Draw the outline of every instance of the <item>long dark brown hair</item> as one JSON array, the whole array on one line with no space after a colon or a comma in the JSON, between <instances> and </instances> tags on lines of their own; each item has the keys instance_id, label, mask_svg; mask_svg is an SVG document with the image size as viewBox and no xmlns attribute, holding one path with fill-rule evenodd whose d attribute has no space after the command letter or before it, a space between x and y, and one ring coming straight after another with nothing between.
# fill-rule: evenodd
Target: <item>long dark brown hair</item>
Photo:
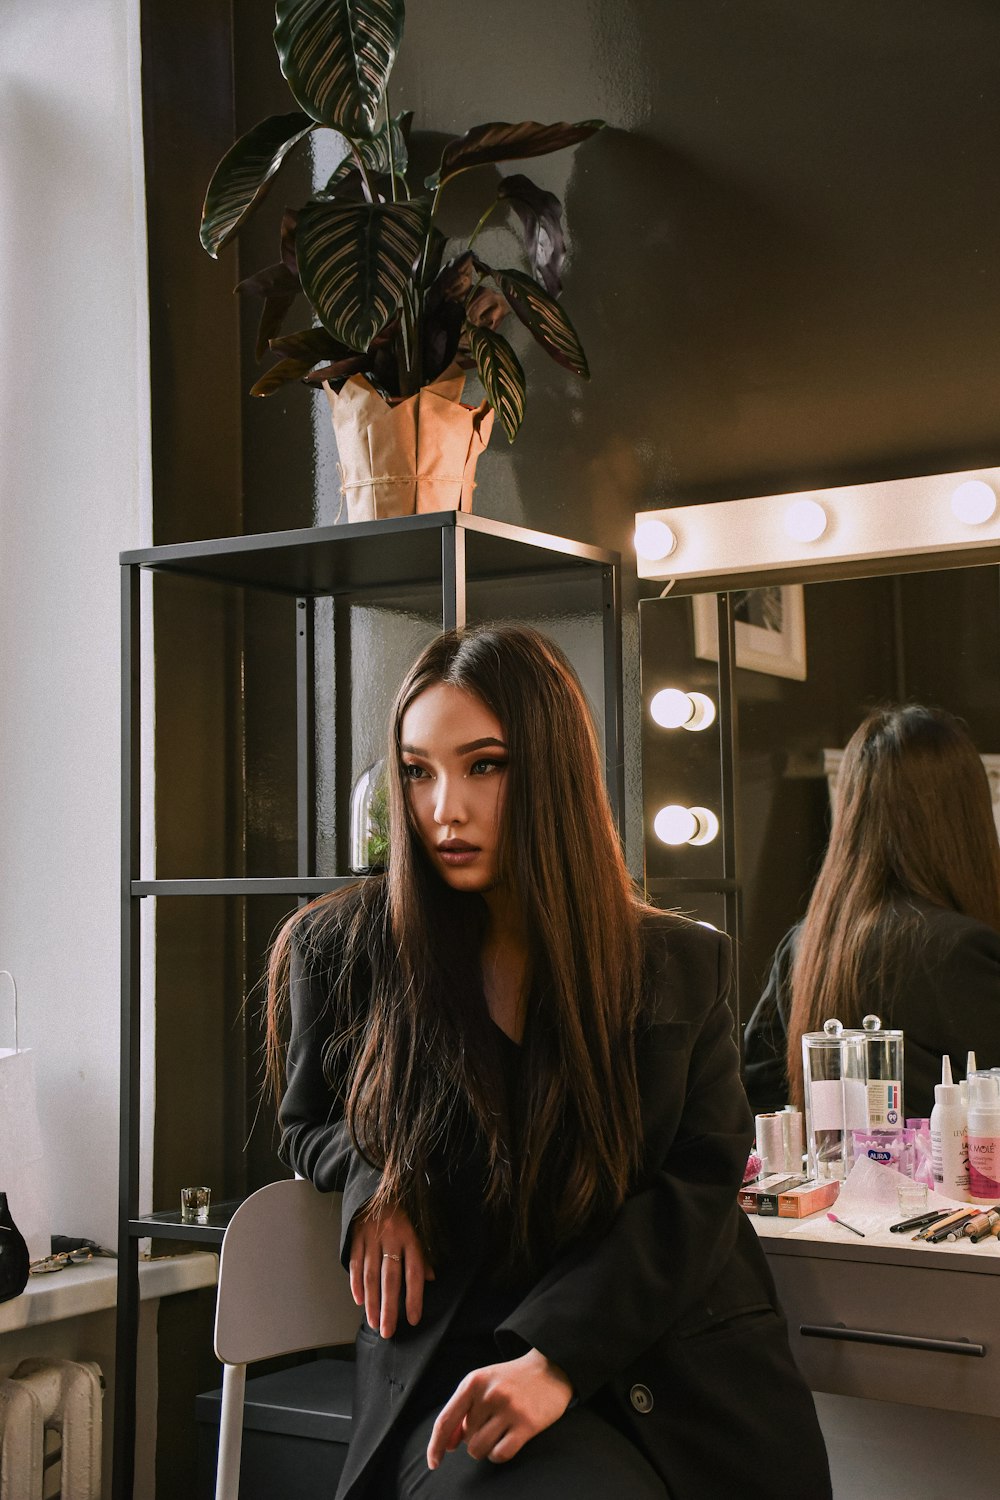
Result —
<instances>
[{"instance_id":1,"label":"long dark brown hair","mask_svg":"<svg viewBox=\"0 0 1000 1500\"><path fill-rule=\"evenodd\" d=\"M582 686L564 655L550 640L526 626L500 626L444 634L426 648L405 678L392 707L388 758L390 848L387 871L347 893L323 897L287 921L271 953L268 986L268 1058L271 1081L279 1094L283 1069L281 1040L288 1003L290 945L304 938L315 962L326 963L336 1031L326 1064L329 1077L349 1059L342 1105L355 1145L382 1173L371 1209L376 1214L402 1205L429 1247L436 1239L431 1190L432 1159L470 1116L487 1149L486 1203L511 1210L520 1251L543 1254L615 1213L638 1169L641 1127L634 1038L644 1002L639 927L644 908L628 873L605 791L599 750ZM530 996L514 1118L501 1088L497 1030L490 1024L481 975L481 951L489 914L481 896L451 890L431 866L412 821L401 765L400 730L405 709L427 688L444 682L475 696L502 724L509 755L498 845L498 882L515 895L529 946ZM349 995L361 971L367 1004L359 1010ZM338 973L331 972L328 954L338 945Z\"/></svg>"},{"instance_id":2,"label":"long dark brown hair","mask_svg":"<svg viewBox=\"0 0 1000 1500\"><path fill-rule=\"evenodd\" d=\"M836 806L828 848L799 935L793 969L787 1059L791 1098L802 1104L801 1041L802 1033L821 1029L825 1019L835 1015L846 1025L857 1027L877 997L890 1011L907 955L920 940L921 913L905 904L907 896L960 912L1000 930L1000 854L987 775L976 748L962 723L946 712L913 704L875 709L864 719L845 749L837 780Z\"/></svg>"}]
</instances>

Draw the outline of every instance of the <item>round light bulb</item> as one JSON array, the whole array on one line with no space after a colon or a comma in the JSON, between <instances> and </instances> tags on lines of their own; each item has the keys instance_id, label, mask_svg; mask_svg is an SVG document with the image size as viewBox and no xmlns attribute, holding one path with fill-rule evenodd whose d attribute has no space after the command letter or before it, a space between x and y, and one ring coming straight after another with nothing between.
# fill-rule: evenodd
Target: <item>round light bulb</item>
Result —
<instances>
[{"instance_id":1,"label":"round light bulb","mask_svg":"<svg viewBox=\"0 0 1000 1500\"><path fill-rule=\"evenodd\" d=\"M669 729L683 728L689 731L699 731L709 726L716 717L715 703L706 695L698 692L686 693L678 689L661 689L655 694L649 705L651 717L661 727Z\"/></svg>"},{"instance_id":2,"label":"round light bulb","mask_svg":"<svg viewBox=\"0 0 1000 1500\"><path fill-rule=\"evenodd\" d=\"M670 527L660 520L646 520L637 526L634 535L635 550L640 557L648 561L659 561L671 554L676 546L676 537Z\"/></svg>"},{"instance_id":3,"label":"round light bulb","mask_svg":"<svg viewBox=\"0 0 1000 1500\"><path fill-rule=\"evenodd\" d=\"M787 508L784 514L784 527L786 532L792 539L802 542L812 542L818 540L824 533L827 527L828 519L827 513L823 506L814 500L803 499L797 501Z\"/></svg>"},{"instance_id":4,"label":"round light bulb","mask_svg":"<svg viewBox=\"0 0 1000 1500\"><path fill-rule=\"evenodd\" d=\"M693 706L694 711L690 720L683 727L690 731L699 731L709 727L716 719L716 708L714 702L705 694L698 692L692 692L688 696Z\"/></svg>"},{"instance_id":5,"label":"round light bulb","mask_svg":"<svg viewBox=\"0 0 1000 1500\"><path fill-rule=\"evenodd\" d=\"M992 519L997 509L997 496L992 487L983 481L971 480L961 484L951 493L950 506L953 515L961 522L968 525L980 525Z\"/></svg>"},{"instance_id":6,"label":"round light bulb","mask_svg":"<svg viewBox=\"0 0 1000 1500\"><path fill-rule=\"evenodd\" d=\"M717 837L719 830L719 820L715 813L704 807L692 807L690 811L698 826L695 834L690 837L687 842L696 846L708 844Z\"/></svg>"},{"instance_id":7,"label":"round light bulb","mask_svg":"<svg viewBox=\"0 0 1000 1500\"><path fill-rule=\"evenodd\" d=\"M693 717L695 709L691 696L677 689L669 688L658 691L650 702L650 712L653 719L660 727L671 729L685 726Z\"/></svg>"},{"instance_id":8,"label":"round light bulb","mask_svg":"<svg viewBox=\"0 0 1000 1500\"><path fill-rule=\"evenodd\" d=\"M659 810L654 820L654 831L661 842L673 846L681 845L689 842L692 836L698 833L698 822L691 810L679 805L667 805Z\"/></svg>"}]
</instances>

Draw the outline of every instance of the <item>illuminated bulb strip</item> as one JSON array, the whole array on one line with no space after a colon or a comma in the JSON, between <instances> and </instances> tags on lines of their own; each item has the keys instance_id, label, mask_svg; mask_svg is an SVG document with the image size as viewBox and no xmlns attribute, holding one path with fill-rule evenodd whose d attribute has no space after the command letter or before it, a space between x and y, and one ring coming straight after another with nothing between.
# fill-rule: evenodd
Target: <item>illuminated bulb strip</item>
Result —
<instances>
[{"instance_id":1,"label":"illuminated bulb strip","mask_svg":"<svg viewBox=\"0 0 1000 1500\"><path fill-rule=\"evenodd\" d=\"M699 731L708 727L714 722L716 715L715 704L705 694L698 692L686 693L678 689L667 688L656 693L650 703L650 715L661 728L683 728L689 731Z\"/></svg>"},{"instance_id":2,"label":"illuminated bulb strip","mask_svg":"<svg viewBox=\"0 0 1000 1500\"><path fill-rule=\"evenodd\" d=\"M761 585L770 571L807 583L813 565L845 577L866 575L871 560L892 557L915 565L926 557L930 566L942 566L945 554L954 554L956 567L1000 560L1000 466L870 483L694 505L675 505L636 513L637 571L640 578L668 582L678 595L697 591L699 584L709 591ZM652 531L652 544L658 558L645 551L648 525L657 521L669 535Z\"/></svg>"},{"instance_id":3,"label":"illuminated bulb strip","mask_svg":"<svg viewBox=\"0 0 1000 1500\"><path fill-rule=\"evenodd\" d=\"M686 844L701 845L711 842L719 833L719 822L717 816L709 809L702 807L687 808L675 803L661 808L654 818L654 831L662 843L672 846L678 846Z\"/></svg>"}]
</instances>

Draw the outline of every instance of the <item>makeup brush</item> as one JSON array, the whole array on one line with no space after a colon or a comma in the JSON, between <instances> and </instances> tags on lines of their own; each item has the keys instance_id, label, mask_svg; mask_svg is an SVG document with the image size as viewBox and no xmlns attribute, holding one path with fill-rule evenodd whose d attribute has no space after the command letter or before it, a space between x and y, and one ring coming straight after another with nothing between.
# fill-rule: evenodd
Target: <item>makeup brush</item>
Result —
<instances>
[{"instance_id":1,"label":"makeup brush","mask_svg":"<svg viewBox=\"0 0 1000 1500\"><path fill-rule=\"evenodd\" d=\"M829 1220L853 1233L859 1237L866 1237L863 1231L848 1223L833 1213L828 1211L826 1216Z\"/></svg>"}]
</instances>

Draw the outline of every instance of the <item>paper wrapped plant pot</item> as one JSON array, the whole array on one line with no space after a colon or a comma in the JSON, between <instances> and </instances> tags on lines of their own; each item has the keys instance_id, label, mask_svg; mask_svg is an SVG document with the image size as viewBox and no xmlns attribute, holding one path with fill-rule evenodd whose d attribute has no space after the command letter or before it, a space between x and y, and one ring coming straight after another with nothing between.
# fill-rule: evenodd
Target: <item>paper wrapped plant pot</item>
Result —
<instances>
[{"instance_id":1,"label":"paper wrapped plant pot","mask_svg":"<svg viewBox=\"0 0 1000 1500\"><path fill-rule=\"evenodd\" d=\"M338 393L324 382L338 448L342 490L350 521L362 521L444 510L471 510L477 460L489 441L495 414L487 401L474 408L461 403L465 374L453 365L437 381L422 388L416 395L389 404L361 374L349 378Z\"/></svg>"}]
</instances>

